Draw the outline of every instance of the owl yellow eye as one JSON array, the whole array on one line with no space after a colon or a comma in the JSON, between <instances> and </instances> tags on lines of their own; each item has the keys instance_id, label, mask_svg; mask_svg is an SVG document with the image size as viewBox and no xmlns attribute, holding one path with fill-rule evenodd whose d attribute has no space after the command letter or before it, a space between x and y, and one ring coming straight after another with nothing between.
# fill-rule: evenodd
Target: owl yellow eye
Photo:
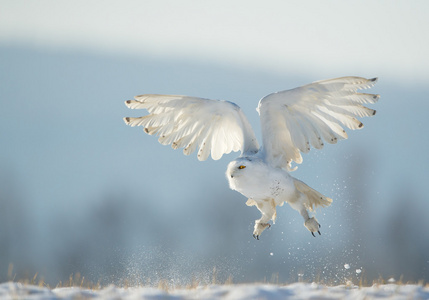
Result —
<instances>
[{"instance_id":1,"label":"owl yellow eye","mask_svg":"<svg viewBox=\"0 0 429 300\"><path fill-rule=\"evenodd\" d=\"M241 165L237 168L242 169L246 168L246 166L242 165Z\"/></svg>"}]
</instances>

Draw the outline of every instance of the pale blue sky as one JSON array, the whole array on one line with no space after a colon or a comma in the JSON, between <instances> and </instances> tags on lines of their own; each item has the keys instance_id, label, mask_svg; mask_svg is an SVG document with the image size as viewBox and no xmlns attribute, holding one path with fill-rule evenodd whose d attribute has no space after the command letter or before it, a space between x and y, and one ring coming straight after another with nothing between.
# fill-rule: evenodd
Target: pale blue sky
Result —
<instances>
[{"instance_id":1,"label":"pale blue sky","mask_svg":"<svg viewBox=\"0 0 429 300\"><path fill-rule=\"evenodd\" d=\"M0 14L0 43L23 43L40 47L85 49L100 52L119 52L136 55L149 54L179 58L186 57L243 66L254 65L274 71L287 71L299 74L313 74L322 78L353 72L369 76L387 76L396 81L425 81L429 76L429 61L426 57L429 52L429 1L340 1L272 1L268 2L239 0L235 1L156 0L142 1L135 0L117 1L54 1L50 0L30 1L15 0L11 1L2 0Z\"/></svg>"}]
</instances>

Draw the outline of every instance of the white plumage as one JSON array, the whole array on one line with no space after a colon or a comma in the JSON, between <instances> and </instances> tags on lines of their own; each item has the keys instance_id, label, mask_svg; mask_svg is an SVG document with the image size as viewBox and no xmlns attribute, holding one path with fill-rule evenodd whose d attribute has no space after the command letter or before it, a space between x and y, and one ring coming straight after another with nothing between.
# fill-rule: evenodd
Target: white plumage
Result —
<instances>
[{"instance_id":1,"label":"white plumage","mask_svg":"<svg viewBox=\"0 0 429 300\"><path fill-rule=\"evenodd\" d=\"M292 168L292 162L302 163L301 152L307 153L313 147L321 150L325 141L332 144L347 137L344 127L354 130L363 128L363 124L356 118L375 115L375 111L362 105L367 103L374 104L380 95L359 93L358 90L370 88L376 83L377 78L369 79L358 77L344 77L334 79L319 81L296 88L271 94L261 99L257 109L261 121L263 144L260 148L251 126L239 106L231 102L176 95L141 95L125 102L128 107L134 109L146 109L150 114L135 118L129 117L124 118L125 123L131 126L143 126L146 133L157 136L160 143L166 145L171 144L174 149L183 148L183 154L188 155L198 149L198 159L202 161L207 159L209 155L215 160L232 151L241 151L241 155L229 164L226 173L230 188L239 192L248 198L247 205L256 206L262 213L261 219L255 221L253 236L258 239L263 230L270 226L269 221L276 222L276 208L286 202L303 216L307 229L313 234L319 231L320 225L314 217L310 218L308 211L318 206L329 206L333 200L326 197L290 175L288 171L294 171L297 167Z\"/></svg>"}]
</instances>

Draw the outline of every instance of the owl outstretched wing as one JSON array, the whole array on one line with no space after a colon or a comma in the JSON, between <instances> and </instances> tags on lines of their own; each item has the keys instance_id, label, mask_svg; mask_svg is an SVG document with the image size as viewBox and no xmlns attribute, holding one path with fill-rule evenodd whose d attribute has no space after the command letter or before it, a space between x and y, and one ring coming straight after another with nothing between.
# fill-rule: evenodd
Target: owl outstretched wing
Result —
<instances>
[{"instance_id":1,"label":"owl outstretched wing","mask_svg":"<svg viewBox=\"0 0 429 300\"><path fill-rule=\"evenodd\" d=\"M146 109L150 114L140 117L128 117L124 118L125 123L131 126L142 126L147 134L157 136L160 143L166 145L171 144L173 149L184 148L183 153L188 156L198 148L198 160L205 161L211 153L211 157L215 160L232 151L240 151L244 153L257 153L259 146L253 131L246 117L239 106L231 102L176 95L163 95L147 94L136 96L134 100L125 101L126 106L132 109Z\"/></svg>"},{"instance_id":2,"label":"owl outstretched wing","mask_svg":"<svg viewBox=\"0 0 429 300\"><path fill-rule=\"evenodd\" d=\"M319 81L296 88L271 94L261 99L257 109L260 115L263 139L263 149L267 162L275 167L280 167L292 171L296 169L291 167L292 160L300 165L302 161L301 152L306 153L310 150L311 146L318 149L323 148L324 142L335 143L341 139L347 139L347 134L342 126L353 130L363 128L363 124L357 118L375 115L375 110L366 107L362 104L374 103L379 99L379 95L374 94L358 93L358 90L370 88L376 83L377 78L369 79L358 77L342 77L334 79Z\"/></svg>"}]
</instances>

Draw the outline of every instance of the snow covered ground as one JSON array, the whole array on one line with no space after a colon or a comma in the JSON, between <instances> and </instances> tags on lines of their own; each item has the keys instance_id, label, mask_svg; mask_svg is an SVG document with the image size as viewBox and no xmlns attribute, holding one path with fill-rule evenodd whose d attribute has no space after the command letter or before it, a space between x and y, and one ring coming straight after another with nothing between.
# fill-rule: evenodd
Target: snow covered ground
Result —
<instances>
[{"instance_id":1,"label":"snow covered ground","mask_svg":"<svg viewBox=\"0 0 429 300\"><path fill-rule=\"evenodd\" d=\"M89 299L176 299L229 299L233 300L248 299L265 299L269 300L276 299L429 299L429 287L418 285L399 285L395 284L375 285L370 287L330 286L321 285L314 283L296 283L287 285L253 284L225 285L211 285L188 289L176 289L168 291L150 287L122 288L111 286L98 290L90 290L77 287L65 287L52 289L12 282L0 283L0 299Z\"/></svg>"}]
</instances>

